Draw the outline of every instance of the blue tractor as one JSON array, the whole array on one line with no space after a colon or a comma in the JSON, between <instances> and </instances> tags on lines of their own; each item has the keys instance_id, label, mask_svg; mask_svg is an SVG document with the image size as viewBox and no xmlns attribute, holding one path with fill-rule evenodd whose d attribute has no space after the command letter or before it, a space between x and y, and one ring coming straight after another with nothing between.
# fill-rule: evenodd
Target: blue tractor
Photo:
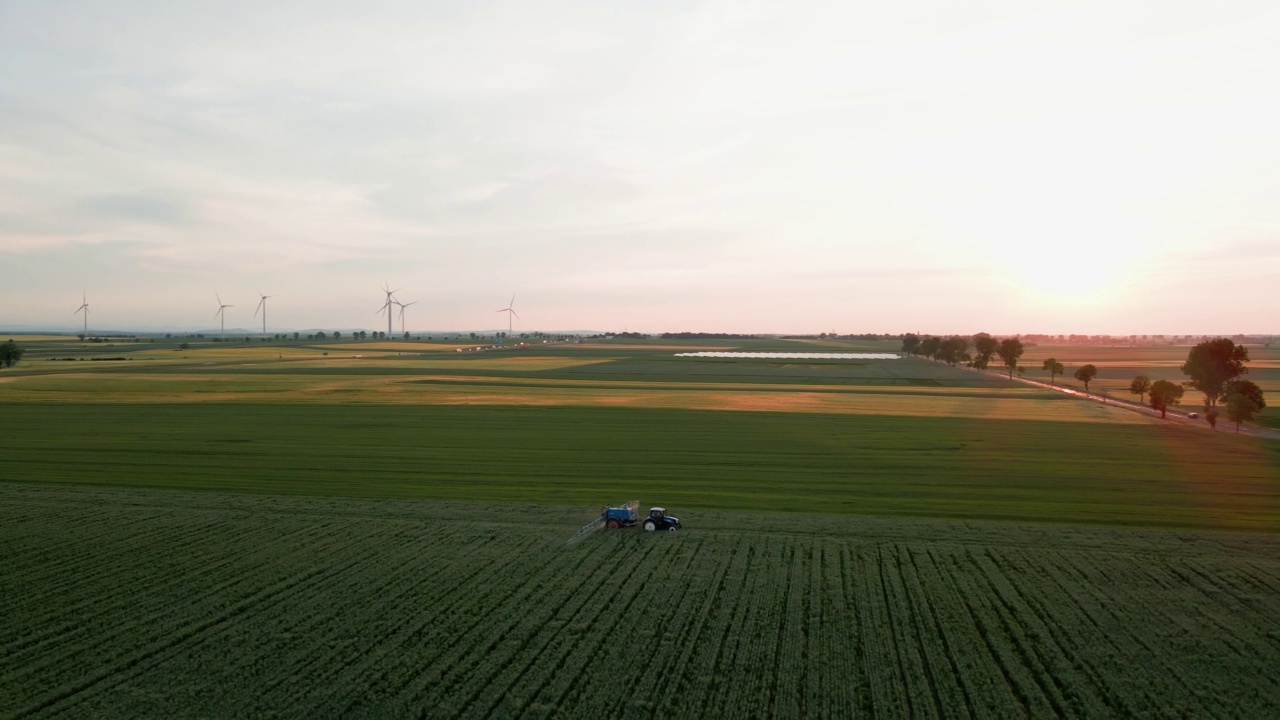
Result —
<instances>
[{"instance_id":1,"label":"blue tractor","mask_svg":"<svg viewBox=\"0 0 1280 720\"><path fill-rule=\"evenodd\" d=\"M682 527L678 518L666 514L665 508L657 507L652 507L649 512L649 516L643 521L642 526L645 532L651 532L660 530L675 531Z\"/></svg>"},{"instance_id":2,"label":"blue tractor","mask_svg":"<svg viewBox=\"0 0 1280 720\"><path fill-rule=\"evenodd\" d=\"M641 523L638 513L639 501L631 501L619 507L608 506L603 508L601 518L605 526L611 529L617 529L623 527L630 527L640 524L646 532L661 530L673 531L682 528L678 518L667 515L665 508L657 507L651 508L647 517Z\"/></svg>"}]
</instances>

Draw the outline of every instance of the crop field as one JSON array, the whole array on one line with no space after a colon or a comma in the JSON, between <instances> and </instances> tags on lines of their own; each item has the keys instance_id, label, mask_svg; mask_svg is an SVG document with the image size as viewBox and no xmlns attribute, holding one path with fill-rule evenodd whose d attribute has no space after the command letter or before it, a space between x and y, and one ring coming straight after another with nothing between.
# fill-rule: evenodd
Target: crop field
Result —
<instances>
[{"instance_id":1,"label":"crop field","mask_svg":"<svg viewBox=\"0 0 1280 720\"><path fill-rule=\"evenodd\" d=\"M237 495L0 484L0 648L0 717L322 716L327 717L1102 717L1274 717L1280 714L1280 539L1273 535L1095 529L992 523L681 511L685 532L599 531L573 547L564 542L591 509Z\"/></svg>"},{"instance_id":2,"label":"crop field","mask_svg":"<svg viewBox=\"0 0 1280 720\"><path fill-rule=\"evenodd\" d=\"M351 359L380 343L354 343L344 358L307 345L231 348L209 342L181 353L145 342L107 356L160 355L169 359L106 362L51 360L71 356L68 346L100 351L74 339L35 345L21 365L0 374L0 457L5 457L5 479L31 483L96 484L223 491L594 505L606 498L655 493L692 507L1132 525L1280 530L1280 442L1200 432L1123 410L920 359L845 362L675 358L668 343L651 350L567 345L477 353L421 352Z\"/></svg>"},{"instance_id":3,"label":"crop field","mask_svg":"<svg viewBox=\"0 0 1280 720\"><path fill-rule=\"evenodd\" d=\"M1280 442L1180 425L921 359L853 362L676 358L673 351L744 343L620 342L464 352L426 343L342 343L82 342L34 337L22 364L0 372L0 683L0 717L274 716L373 717L899 717L1274 717L1280 703ZM665 504L686 523L680 534L599 531L573 547L564 542L606 502ZM885 344L768 340L748 349L876 351ZM1103 373L1170 367L1169 359L1115 355Z\"/></svg>"}]
</instances>

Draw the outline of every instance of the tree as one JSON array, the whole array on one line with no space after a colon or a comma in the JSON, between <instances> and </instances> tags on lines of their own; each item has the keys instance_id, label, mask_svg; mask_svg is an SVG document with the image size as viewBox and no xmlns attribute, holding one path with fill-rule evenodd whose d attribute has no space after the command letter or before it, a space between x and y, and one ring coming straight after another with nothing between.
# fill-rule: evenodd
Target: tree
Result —
<instances>
[{"instance_id":1,"label":"tree","mask_svg":"<svg viewBox=\"0 0 1280 720\"><path fill-rule=\"evenodd\" d=\"M1144 404L1144 397L1151 387L1151 382L1148 376L1142 375L1137 375L1131 382L1129 388L1130 394L1138 394L1140 397L1140 404Z\"/></svg>"},{"instance_id":2,"label":"tree","mask_svg":"<svg viewBox=\"0 0 1280 720\"><path fill-rule=\"evenodd\" d=\"M1225 398L1226 412L1229 419L1235 422L1237 434L1243 421L1251 421L1262 409L1252 398L1236 392L1229 392Z\"/></svg>"},{"instance_id":3,"label":"tree","mask_svg":"<svg viewBox=\"0 0 1280 720\"><path fill-rule=\"evenodd\" d=\"M991 357L997 352L999 344L998 341L987 333L977 333L973 338L973 344L975 353L973 363L974 367L978 369L984 370L988 367Z\"/></svg>"},{"instance_id":4,"label":"tree","mask_svg":"<svg viewBox=\"0 0 1280 720\"><path fill-rule=\"evenodd\" d=\"M1074 373L1074 377L1085 384L1087 394L1089 391L1089 384L1096 376L1098 372L1097 368L1092 364L1086 364L1080 368Z\"/></svg>"},{"instance_id":5,"label":"tree","mask_svg":"<svg viewBox=\"0 0 1280 720\"><path fill-rule=\"evenodd\" d=\"M902 337L902 352L906 354L914 354L920 343L920 339L918 335L912 333L908 333Z\"/></svg>"},{"instance_id":6,"label":"tree","mask_svg":"<svg viewBox=\"0 0 1280 720\"><path fill-rule=\"evenodd\" d=\"M1010 380L1018 362L1019 358L1023 355L1024 349L1022 342L1016 338L1007 338L1001 341L997 349L997 353L1003 362L1009 369L1009 374Z\"/></svg>"},{"instance_id":7,"label":"tree","mask_svg":"<svg viewBox=\"0 0 1280 720\"><path fill-rule=\"evenodd\" d=\"M341 339L341 332L336 330L335 330L333 334L333 339L337 340Z\"/></svg>"},{"instance_id":8,"label":"tree","mask_svg":"<svg viewBox=\"0 0 1280 720\"><path fill-rule=\"evenodd\" d=\"M920 345L920 354L937 360L940 350L942 339L938 337L926 336L922 341Z\"/></svg>"},{"instance_id":9,"label":"tree","mask_svg":"<svg viewBox=\"0 0 1280 720\"><path fill-rule=\"evenodd\" d=\"M1188 385L1205 394L1205 408L1213 408L1224 395L1224 388L1228 382L1248 371L1244 364L1249 361L1247 349L1226 338L1219 338L1199 343L1190 350L1187 360L1181 367L1182 372L1191 378Z\"/></svg>"},{"instance_id":10,"label":"tree","mask_svg":"<svg viewBox=\"0 0 1280 720\"><path fill-rule=\"evenodd\" d=\"M963 358L968 344L967 339L957 336L953 336L940 343L938 353L941 359L949 365L954 366Z\"/></svg>"},{"instance_id":11,"label":"tree","mask_svg":"<svg viewBox=\"0 0 1280 720\"><path fill-rule=\"evenodd\" d=\"M1179 405L1185 389L1180 385L1164 380L1157 380L1151 386L1148 391L1151 407L1161 412L1161 417L1166 418L1167 408L1172 405Z\"/></svg>"},{"instance_id":12,"label":"tree","mask_svg":"<svg viewBox=\"0 0 1280 720\"><path fill-rule=\"evenodd\" d=\"M1235 380L1229 383L1225 398L1221 399L1226 403L1226 416L1235 423L1235 432L1240 432L1240 423L1246 423L1254 418L1267 406L1266 401L1262 399L1262 389L1247 380Z\"/></svg>"},{"instance_id":13,"label":"tree","mask_svg":"<svg viewBox=\"0 0 1280 720\"><path fill-rule=\"evenodd\" d=\"M1043 362L1042 369L1050 371L1051 377L1051 384L1056 384L1055 379L1056 375L1065 373L1065 367L1054 358L1049 358Z\"/></svg>"},{"instance_id":14,"label":"tree","mask_svg":"<svg viewBox=\"0 0 1280 720\"><path fill-rule=\"evenodd\" d=\"M1224 401L1227 407L1227 414L1229 419L1236 423L1236 430L1238 433L1241 422L1251 421L1266 405L1262 390L1259 386L1248 380L1236 379L1227 383L1224 389Z\"/></svg>"},{"instance_id":15,"label":"tree","mask_svg":"<svg viewBox=\"0 0 1280 720\"><path fill-rule=\"evenodd\" d=\"M0 345L0 368L6 368L11 367L20 361L25 352L25 348L21 347L14 340L10 339Z\"/></svg>"},{"instance_id":16,"label":"tree","mask_svg":"<svg viewBox=\"0 0 1280 720\"><path fill-rule=\"evenodd\" d=\"M190 344L184 341L185 342L180 343L179 348L179 349L183 350L187 350L190 348Z\"/></svg>"},{"instance_id":17,"label":"tree","mask_svg":"<svg viewBox=\"0 0 1280 720\"><path fill-rule=\"evenodd\" d=\"M328 337L324 331L318 331L316 334L316 339L319 340L324 340Z\"/></svg>"}]
</instances>

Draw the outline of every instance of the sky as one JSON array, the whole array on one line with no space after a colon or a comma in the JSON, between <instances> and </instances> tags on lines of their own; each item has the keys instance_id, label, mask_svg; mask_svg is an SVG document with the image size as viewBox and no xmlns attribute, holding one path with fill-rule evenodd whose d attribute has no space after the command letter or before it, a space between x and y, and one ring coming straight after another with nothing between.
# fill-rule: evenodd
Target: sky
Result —
<instances>
[{"instance_id":1,"label":"sky","mask_svg":"<svg viewBox=\"0 0 1280 720\"><path fill-rule=\"evenodd\" d=\"M819 333L1280 333L1280 2L1079 1L605 2L62 2L0 0L0 327L79 328L82 296L90 303L90 329L210 329L222 298L229 328L252 328L260 292L269 295L268 330L380 327L383 283L400 290L409 331L506 329L502 309L515 294L515 331L592 330Z\"/></svg>"}]
</instances>

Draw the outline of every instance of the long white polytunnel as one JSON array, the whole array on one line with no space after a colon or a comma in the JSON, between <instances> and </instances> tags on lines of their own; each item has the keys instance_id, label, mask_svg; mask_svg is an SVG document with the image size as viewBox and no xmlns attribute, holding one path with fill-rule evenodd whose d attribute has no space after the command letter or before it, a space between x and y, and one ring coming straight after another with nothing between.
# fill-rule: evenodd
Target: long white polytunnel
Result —
<instances>
[{"instance_id":1,"label":"long white polytunnel","mask_svg":"<svg viewBox=\"0 0 1280 720\"><path fill-rule=\"evenodd\" d=\"M899 359L900 355L893 353L819 353L749 352L730 352L700 351L702 352L676 353L676 357L734 358L773 359L855 359L886 360Z\"/></svg>"}]
</instances>

